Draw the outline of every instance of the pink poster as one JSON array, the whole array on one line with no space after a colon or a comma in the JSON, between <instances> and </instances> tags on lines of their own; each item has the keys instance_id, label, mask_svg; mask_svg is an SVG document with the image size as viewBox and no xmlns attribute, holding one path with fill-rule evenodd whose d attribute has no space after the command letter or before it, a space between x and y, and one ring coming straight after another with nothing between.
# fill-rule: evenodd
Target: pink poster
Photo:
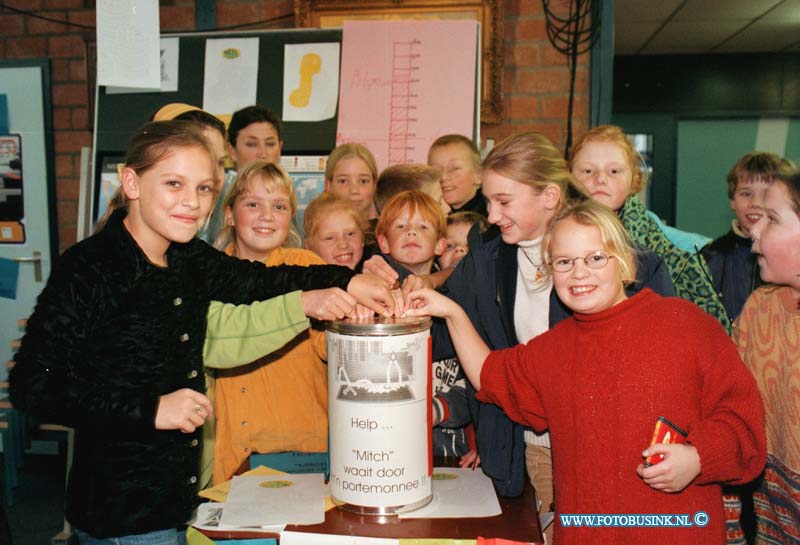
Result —
<instances>
[{"instance_id":1,"label":"pink poster","mask_svg":"<svg viewBox=\"0 0 800 545\"><path fill-rule=\"evenodd\" d=\"M389 165L409 162L426 163L428 147L439 136L455 132L472 138L474 128L478 23L474 21L345 21L343 28L343 44L337 136L337 144L356 142L366 145L375 155L379 171Z\"/></svg>"}]
</instances>

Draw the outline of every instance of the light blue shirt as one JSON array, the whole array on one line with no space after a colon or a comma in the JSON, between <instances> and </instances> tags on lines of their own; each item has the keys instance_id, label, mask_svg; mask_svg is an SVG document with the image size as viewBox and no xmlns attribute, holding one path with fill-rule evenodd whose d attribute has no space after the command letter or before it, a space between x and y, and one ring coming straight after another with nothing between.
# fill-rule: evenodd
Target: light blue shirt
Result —
<instances>
[{"instance_id":1,"label":"light blue shirt","mask_svg":"<svg viewBox=\"0 0 800 545\"><path fill-rule=\"evenodd\" d=\"M647 215L654 220L660 229L673 244L683 250L692 253L699 252L703 247L712 241L712 239L703 235L680 230L664 224L658 216L648 209Z\"/></svg>"}]
</instances>

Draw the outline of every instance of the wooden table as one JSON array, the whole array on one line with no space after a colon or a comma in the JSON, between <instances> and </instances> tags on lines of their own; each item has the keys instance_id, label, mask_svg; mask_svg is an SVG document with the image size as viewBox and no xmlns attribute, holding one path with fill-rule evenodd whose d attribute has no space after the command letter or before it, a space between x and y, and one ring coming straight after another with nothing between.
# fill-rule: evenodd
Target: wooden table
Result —
<instances>
[{"instance_id":1,"label":"wooden table","mask_svg":"<svg viewBox=\"0 0 800 545\"><path fill-rule=\"evenodd\" d=\"M286 526L287 531L389 538L433 538L474 539L478 537L497 537L515 541L537 543L543 543L532 486L528 483L522 496L515 498L498 498L503 514L494 517L449 519L400 519L395 516L380 516L360 515L336 508L328 511L324 524L300 526Z\"/></svg>"},{"instance_id":2,"label":"wooden table","mask_svg":"<svg viewBox=\"0 0 800 545\"><path fill-rule=\"evenodd\" d=\"M449 519L400 519L395 516L381 516L361 515L336 508L326 511L325 522L317 525L286 525L286 531L341 535L352 535L366 537L395 538L431 538L474 539L478 537L494 537L528 543L543 543L532 486L528 482L522 496L515 498L498 498L503 514L494 517ZM251 532L238 532L202 531L212 539L241 539L280 536ZM449 464L437 463L439 467Z\"/></svg>"}]
</instances>

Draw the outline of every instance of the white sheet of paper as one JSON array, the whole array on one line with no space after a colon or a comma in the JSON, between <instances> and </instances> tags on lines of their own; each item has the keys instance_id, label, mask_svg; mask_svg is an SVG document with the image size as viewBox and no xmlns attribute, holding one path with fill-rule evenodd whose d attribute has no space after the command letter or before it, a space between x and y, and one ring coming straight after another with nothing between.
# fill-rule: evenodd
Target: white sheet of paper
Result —
<instances>
[{"instance_id":1,"label":"white sheet of paper","mask_svg":"<svg viewBox=\"0 0 800 545\"><path fill-rule=\"evenodd\" d=\"M170 38L161 38L160 43L161 75L161 92L176 92L178 89L179 67L179 38L174 37Z\"/></svg>"},{"instance_id":2,"label":"white sheet of paper","mask_svg":"<svg viewBox=\"0 0 800 545\"><path fill-rule=\"evenodd\" d=\"M482 471L462 468L434 468L434 477L432 481L432 487L433 499L429 504L419 509L406 513L399 514L399 518L458 518L489 517L498 515L502 513L492 482Z\"/></svg>"},{"instance_id":3,"label":"white sheet of paper","mask_svg":"<svg viewBox=\"0 0 800 545\"><path fill-rule=\"evenodd\" d=\"M97 50L97 84L104 85L155 89L160 87L159 14L158 0L98 0L96 4Z\"/></svg>"},{"instance_id":4,"label":"white sheet of paper","mask_svg":"<svg viewBox=\"0 0 800 545\"><path fill-rule=\"evenodd\" d=\"M269 476L234 476L220 523L226 525L243 527L248 526L260 526L286 524L316 524L324 522L324 479L322 474L289 474ZM289 486L276 486L280 483L289 483Z\"/></svg>"},{"instance_id":5,"label":"white sheet of paper","mask_svg":"<svg viewBox=\"0 0 800 545\"><path fill-rule=\"evenodd\" d=\"M203 102L202 109L210 113L220 115L229 115L242 108L256 104L259 52L259 38L228 38L226 39L210 39L206 41L204 73Z\"/></svg>"},{"instance_id":6,"label":"white sheet of paper","mask_svg":"<svg viewBox=\"0 0 800 545\"><path fill-rule=\"evenodd\" d=\"M149 92L174 92L178 90L179 63L179 38L173 37L169 38L160 38L160 45L161 87L154 89L146 89L138 88L106 86L106 94L142 93Z\"/></svg>"},{"instance_id":7,"label":"white sheet of paper","mask_svg":"<svg viewBox=\"0 0 800 545\"><path fill-rule=\"evenodd\" d=\"M225 503L210 502L200 503L198 507L195 520L190 525L201 530L224 531L235 531L242 529L239 527L220 524L221 518L225 508ZM246 529L250 531L269 533L280 533L285 527L285 525L274 525L270 526L264 526L259 528L249 527Z\"/></svg>"},{"instance_id":8,"label":"white sheet of paper","mask_svg":"<svg viewBox=\"0 0 800 545\"><path fill-rule=\"evenodd\" d=\"M365 537L336 535L294 532L282 532L280 538L281 545L399 545L400 540L396 539Z\"/></svg>"},{"instance_id":9,"label":"white sheet of paper","mask_svg":"<svg viewBox=\"0 0 800 545\"><path fill-rule=\"evenodd\" d=\"M338 100L339 84L339 43L310 43L306 44L286 44L284 50L283 108L282 120L287 121L318 121L332 118L335 114Z\"/></svg>"}]
</instances>

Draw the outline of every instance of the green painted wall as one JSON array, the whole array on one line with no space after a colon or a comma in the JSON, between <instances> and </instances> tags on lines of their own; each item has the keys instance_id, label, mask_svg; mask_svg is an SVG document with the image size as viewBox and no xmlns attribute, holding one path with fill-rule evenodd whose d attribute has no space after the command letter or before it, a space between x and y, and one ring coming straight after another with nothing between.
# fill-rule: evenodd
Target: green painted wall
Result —
<instances>
[{"instance_id":1,"label":"green painted wall","mask_svg":"<svg viewBox=\"0 0 800 545\"><path fill-rule=\"evenodd\" d=\"M724 182L726 173L740 155L753 149L757 138L756 119L792 118L785 140L783 155L797 162L800 158L800 55L795 53L757 54L683 55L639 55L614 57L614 67L612 123L622 126L626 132L652 134L654 138L654 171L649 206L671 225L713 236L726 232L731 216ZM680 139L677 131L680 123L683 133Z\"/></svg>"},{"instance_id":2,"label":"green painted wall","mask_svg":"<svg viewBox=\"0 0 800 545\"><path fill-rule=\"evenodd\" d=\"M727 191L726 176L731 167L742 155L756 149L758 118L744 119L726 119L680 120L677 125L675 226L681 229L702 234L714 238L728 232L733 214L730 209ZM800 119L791 119L787 135L778 139L785 144L784 156L796 162L800 161ZM780 149L764 149L773 152L782 153Z\"/></svg>"},{"instance_id":3,"label":"green painted wall","mask_svg":"<svg viewBox=\"0 0 800 545\"><path fill-rule=\"evenodd\" d=\"M797 118L790 121L789 129L786 141L785 157L792 160L800 167L800 118Z\"/></svg>"},{"instance_id":4,"label":"green painted wall","mask_svg":"<svg viewBox=\"0 0 800 545\"><path fill-rule=\"evenodd\" d=\"M727 195L726 176L732 165L744 154L754 149L758 124L757 119L747 120L687 120L678 122L676 180L676 227L715 238L729 230L732 216Z\"/></svg>"}]
</instances>

